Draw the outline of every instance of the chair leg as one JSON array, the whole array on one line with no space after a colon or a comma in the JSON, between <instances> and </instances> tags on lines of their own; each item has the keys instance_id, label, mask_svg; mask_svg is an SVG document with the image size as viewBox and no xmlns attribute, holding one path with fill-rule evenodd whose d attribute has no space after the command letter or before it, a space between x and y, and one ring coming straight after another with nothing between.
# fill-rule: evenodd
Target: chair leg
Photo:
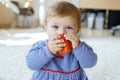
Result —
<instances>
[{"instance_id":1,"label":"chair leg","mask_svg":"<svg viewBox=\"0 0 120 80\"><path fill-rule=\"evenodd\" d=\"M119 25L115 27L112 27L111 32L112 35L115 35L116 31L120 30L120 25Z\"/></svg>"},{"instance_id":2,"label":"chair leg","mask_svg":"<svg viewBox=\"0 0 120 80\"><path fill-rule=\"evenodd\" d=\"M114 30L111 34L114 36L115 35L115 31Z\"/></svg>"}]
</instances>

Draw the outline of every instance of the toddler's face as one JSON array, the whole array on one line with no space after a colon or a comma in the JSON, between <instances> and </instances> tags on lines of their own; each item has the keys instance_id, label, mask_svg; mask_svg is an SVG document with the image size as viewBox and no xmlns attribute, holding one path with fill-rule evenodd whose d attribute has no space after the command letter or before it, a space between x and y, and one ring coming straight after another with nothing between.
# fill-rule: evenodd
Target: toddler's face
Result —
<instances>
[{"instance_id":1,"label":"toddler's face","mask_svg":"<svg viewBox=\"0 0 120 80\"><path fill-rule=\"evenodd\" d=\"M76 33L80 30L79 29L74 20L74 19L69 16L65 17L59 17L55 16L57 17L53 17L48 20L46 26L45 27L49 38L51 39L52 38L56 38L61 34L68 34L66 35L78 34Z\"/></svg>"}]
</instances>

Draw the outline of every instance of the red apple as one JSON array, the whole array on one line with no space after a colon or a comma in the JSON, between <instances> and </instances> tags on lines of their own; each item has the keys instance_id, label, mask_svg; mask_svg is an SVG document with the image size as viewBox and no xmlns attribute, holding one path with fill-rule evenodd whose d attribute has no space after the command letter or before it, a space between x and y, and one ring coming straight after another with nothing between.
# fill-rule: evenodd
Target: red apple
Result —
<instances>
[{"instance_id":1,"label":"red apple","mask_svg":"<svg viewBox=\"0 0 120 80\"><path fill-rule=\"evenodd\" d=\"M72 49L72 45L71 41L65 39L64 34L60 35L60 38L58 39L63 39L65 44L65 47L63 49L58 51L59 54L68 54Z\"/></svg>"}]
</instances>

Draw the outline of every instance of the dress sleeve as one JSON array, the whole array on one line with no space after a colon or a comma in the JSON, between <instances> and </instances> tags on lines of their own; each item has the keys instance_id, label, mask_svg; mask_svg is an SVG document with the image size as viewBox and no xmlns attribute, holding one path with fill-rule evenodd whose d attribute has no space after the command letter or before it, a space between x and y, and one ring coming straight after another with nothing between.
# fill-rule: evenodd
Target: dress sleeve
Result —
<instances>
[{"instance_id":1,"label":"dress sleeve","mask_svg":"<svg viewBox=\"0 0 120 80\"><path fill-rule=\"evenodd\" d=\"M47 47L47 45L45 41L41 41L43 42L38 42L33 45L26 57L26 62L28 67L33 70L39 70L46 64L51 61L52 58L54 57L50 52Z\"/></svg>"},{"instance_id":2,"label":"dress sleeve","mask_svg":"<svg viewBox=\"0 0 120 80\"><path fill-rule=\"evenodd\" d=\"M81 67L86 68L90 68L94 66L97 62L97 56L94 52L93 49L84 42L80 42L80 45L72 51L74 55L78 61Z\"/></svg>"}]
</instances>

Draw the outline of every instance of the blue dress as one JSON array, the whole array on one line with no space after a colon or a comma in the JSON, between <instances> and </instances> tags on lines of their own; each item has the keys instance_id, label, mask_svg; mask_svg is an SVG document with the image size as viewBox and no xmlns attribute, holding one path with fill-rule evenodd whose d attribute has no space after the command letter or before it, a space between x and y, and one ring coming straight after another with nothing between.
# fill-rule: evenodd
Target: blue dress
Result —
<instances>
[{"instance_id":1,"label":"blue dress","mask_svg":"<svg viewBox=\"0 0 120 80\"><path fill-rule=\"evenodd\" d=\"M79 46L71 51L70 53L63 56L62 56L58 54L55 55L51 54L47 46L48 40L44 40L46 41L40 41L35 43L30 50L26 57L26 61L27 65L30 69L34 70L35 72L32 77L32 80L87 80L87 77L85 72L83 68L90 68L94 66L96 64L97 60L97 56L93 51L93 49L84 42L81 41Z\"/></svg>"}]
</instances>

